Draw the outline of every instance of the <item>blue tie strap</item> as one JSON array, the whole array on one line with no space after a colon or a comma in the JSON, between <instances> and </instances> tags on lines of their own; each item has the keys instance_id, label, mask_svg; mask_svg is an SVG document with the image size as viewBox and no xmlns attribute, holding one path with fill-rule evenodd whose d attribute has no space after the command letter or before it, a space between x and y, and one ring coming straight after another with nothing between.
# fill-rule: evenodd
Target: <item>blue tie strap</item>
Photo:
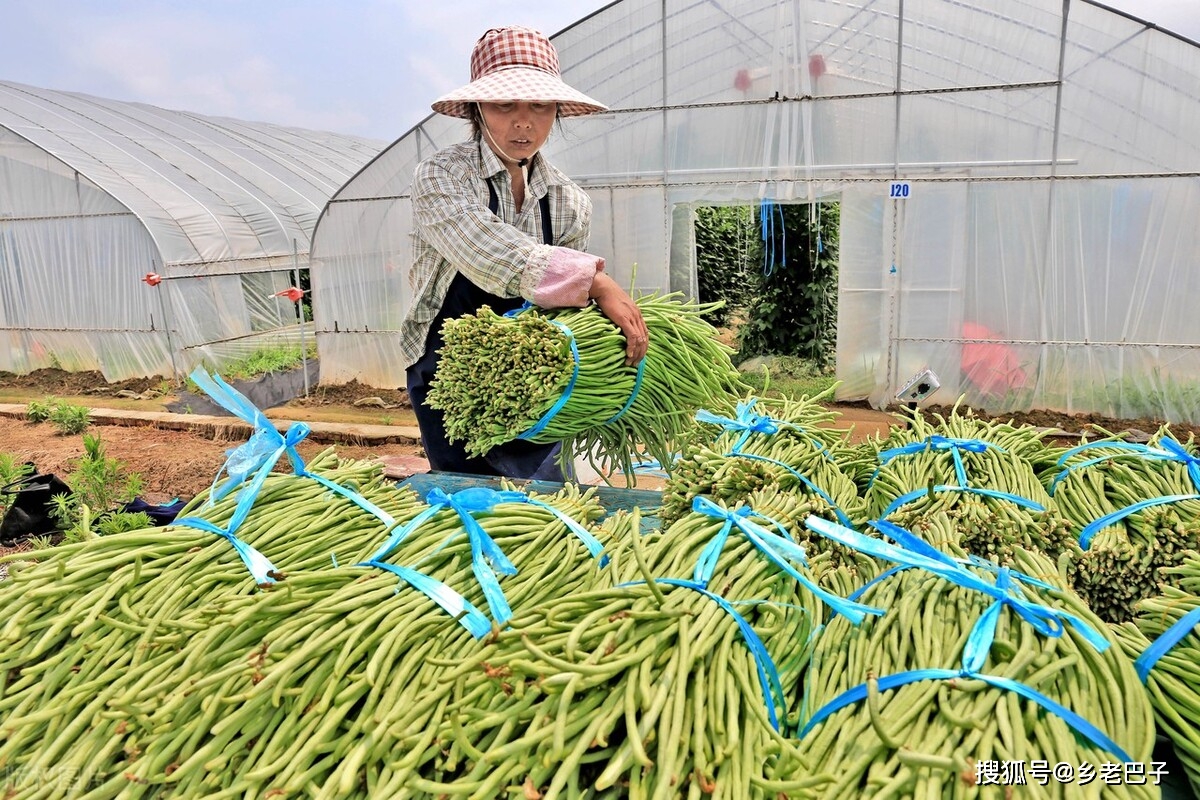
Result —
<instances>
[{"instance_id":1,"label":"blue tie strap","mask_svg":"<svg viewBox=\"0 0 1200 800\"><path fill-rule=\"evenodd\" d=\"M950 452L952 457L959 486L964 487L969 485L962 459L961 452L983 453L989 449L994 449L1001 453L1006 452L1001 448L984 440L955 438L932 435L921 441L879 452L880 466L872 476L868 484L872 485L880 469L896 457L932 451Z\"/></svg>"},{"instance_id":2,"label":"blue tie strap","mask_svg":"<svg viewBox=\"0 0 1200 800\"><path fill-rule=\"evenodd\" d=\"M414 531L440 511L447 508L453 510L459 518L468 536L472 554L472 569L482 589L494 619L499 624L504 625L513 615L499 583L497 572L504 575L516 575L517 571L502 550L475 519L472 514L490 512L500 503L522 503L537 506L550 512L581 540L593 558L599 558L602 568L607 562L602 543L580 524L552 505L530 497L523 492L514 490L496 490L485 487L473 487L448 494L439 487L433 487L424 498L429 506L404 525L393 530L385 542L365 562L375 564L382 561Z\"/></svg>"},{"instance_id":3,"label":"blue tie strap","mask_svg":"<svg viewBox=\"0 0 1200 800\"><path fill-rule=\"evenodd\" d=\"M234 511L227 527L221 528L205 520L191 516L175 520L174 524L215 533L229 540L259 585L271 584L278 572L265 557L237 538L236 532L249 514L267 478L280 458L286 454L296 476L312 479L380 519L388 529L397 523L391 515L358 493L307 470L295 447L309 435L310 427L301 421L291 424L285 434L280 434L271 421L246 398L217 375L211 376L202 368L196 368L189 377L215 402L235 416L253 426L254 430L248 441L228 452L226 461L214 479L206 507L210 507L240 486ZM222 474L227 476L221 483Z\"/></svg>"},{"instance_id":4,"label":"blue tie strap","mask_svg":"<svg viewBox=\"0 0 1200 800\"><path fill-rule=\"evenodd\" d=\"M1082 549L1088 549L1093 538L1101 529L1118 522L1146 508L1190 500L1200 500L1200 494L1184 494L1182 495L1173 495L1151 498L1134 503L1103 516L1084 527L1080 534L1079 544Z\"/></svg>"},{"instance_id":5,"label":"blue tie strap","mask_svg":"<svg viewBox=\"0 0 1200 800\"><path fill-rule=\"evenodd\" d=\"M530 429L518 435L518 439L529 440L539 435L565 406L569 400L578 378L580 369L580 356L575 337L569 328L564 324L556 320L548 320L563 331L568 340L573 359L573 371L570 379L562 394L556 401Z\"/></svg>"},{"instance_id":6,"label":"blue tie strap","mask_svg":"<svg viewBox=\"0 0 1200 800\"><path fill-rule=\"evenodd\" d=\"M995 613L999 613L1001 606L1007 606L1042 635L1054 638L1062 636L1068 624L1100 653L1110 646L1109 641L1082 619L1066 611L1041 605L1024 598L1020 583L1047 589L1054 588L1039 580L977 559L961 561L939 550L905 529L885 520L871 521L871 525L897 543L893 544L814 516L808 516L805 524L810 530L867 555L890 561L902 567L924 569L958 586L980 592L993 598ZM969 570L969 566L995 571L998 576L994 584ZM990 649L990 636L981 633L976 640L985 639ZM986 657L987 648L983 648L982 657ZM968 650L973 645L969 639Z\"/></svg>"},{"instance_id":7,"label":"blue tie strap","mask_svg":"<svg viewBox=\"0 0 1200 800\"><path fill-rule=\"evenodd\" d=\"M1037 512L1042 512L1046 510L1044 506L1037 502L1017 495L996 490L975 487L943 484L939 484L931 487L927 486L907 493L895 499L879 515L886 518L899 508L913 501L929 495L934 492L956 492L994 498L1007 501L1024 508Z\"/></svg>"},{"instance_id":8,"label":"blue tie strap","mask_svg":"<svg viewBox=\"0 0 1200 800\"><path fill-rule=\"evenodd\" d=\"M1060 467L1073 456L1090 450L1102 448L1112 451L1080 462L1064 468L1052 481L1049 491L1052 497L1062 481L1074 472L1125 455L1134 455L1147 460L1172 462L1184 465L1194 488L1200 492L1200 458L1191 454L1177 441L1168 435L1159 440L1159 448L1129 442L1095 442L1083 444L1066 452L1056 462ZM1200 500L1200 493L1186 493L1147 498L1109 513L1087 524L1080 533L1079 546L1087 550L1093 538L1099 531L1147 508L1190 500Z\"/></svg>"},{"instance_id":9,"label":"blue tie strap","mask_svg":"<svg viewBox=\"0 0 1200 800\"><path fill-rule=\"evenodd\" d=\"M1051 589L1049 584L978 559L958 560L942 552L910 532L887 521L879 520L870 523L896 543L873 538L811 515L805 522L811 530L867 554L895 562L898 566L884 575L893 575L900 569L921 568L963 588L981 592L994 600L971 628L963 651L961 670L919 669L878 678L878 689L883 691L924 680L976 679L1003 690L1014 692L1058 716L1088 741L1127 762L1130 758L1110 737L1087 720L1036 690L1015 680L983 674L1004 607L1008 608L1042 635L1051 638L1062 637L1068 625L1098 652L1104 652L1111 643L1084 620L1068 612L1046 606L1025 597L1021 583ZM800 736L805 736L818 724L840 709L867 698L868 686L863 684L841 693L816 712L803 727ZM967 568L984 568L994 576L992 583Z\"/></svg>"},{"instance_id":10,"label":"blue tie strap","mask_svg":"<svg viewBox=\"0 0 1200 800\"><path fill-rule=\"evenodd\" d=\"M372 559L355 565L362 567L373 567L390 572L427 597L444 610L478 640L487 635L491 630L491 623L483 613L460 594L436 579L411 568Z\"/></svg>"},{"instance_id":11,"label":"blue tie strap","mask_svg":"<svg viewBox=\"0 0 1200 800\"><path fill-rule=\"evenodd\" d=\"M1038 502L1007 492L970 486L961 452L984 453L990 449L1002 453L1007 452L1002 448L984 440L955 438L932 435L921 441L884 451L879 454L880 465L871 476L868 486L873 484L881 469L896 457L932 451L950 452L952 458L957 484L939 484L914 490L894 499L879 516L886 517L902 506L920 498L942 491L966 493L1003 500L1036 512L1045 512L1045 507Z\"/></svg>"},{"instance_id":12,"label":"blue tie strap","mask_svg":"<svg viewBox=\"0 0 1200 800\"><path fill-rule=\"evenodd\" d=\"M1200 492L1200 457L1192 455L1176 440L1168 435L1161 438L1158 443L1160 447L1156 448L1141 444L1122 442L1097 442L1087 443L1068 450L1056 461L1060 467L1073 456L1091 449L1103 448L1117 451L1089 459L1065 468L1052 480L1049 494L1053 495L1058 483L1074 471L1128 454L1136 455L1148 460L1167 461L1179 463L1185 466L1196 492Z\"/></svg>"},{"instance_id":13,"label":"blue tie strap","mask_svg":"<svg viewBox=\"0 0 1200 800\"><path fill-rule=\"evenodd\" d=\"M716 567L717 561L733 528L737 528L770 561L813 593L834 612L843 615L854 624L859 624L867 614L882 615L882 610L849 601L820 588L794 566L793 562L807 567L807 561L803 547L794 542L780 523L745 506L731 511L699 495L693 501L692 508L694 512L722 520L725 524L703 550L694 569L693 579L698 585L707 586ZM767 529L756 523L752 517L762 520L777 529L779 533Z\"/></svg>"},{"instance_id":14,"label":"blue tie strap","mask_svg":"<svg viewBox=\"0 0 1200 800\"><path fill-rule=\"evenodd\" d=\"M996 688L1014 692L1061 718L1070 727L1094 745L1113 754L1121 763L1130 763L1133 759L1105 733L1081 716L1034 689L1011 679L972 672L968 670L921 669L880 677L877 681L879 691L886 691L919 681L967 679L981 681ZM865 700L868 693L867 684L861 684L838 695L817 711L801 730L798 738L804 738L821 722L844 707Z\"/></svg>"},{"instance_id":15,"label":"blue tie strap","mask_svg":"<svg viewBox=\"0 0 1200 800\"><path fill-rule=\"evenodd\" d=\"M253 577L257 586L264 587L274 584L280 573L270 560L256 549L240 539L232 531L233 525L228 529L220 527L204 519L192 516L176 519L174 525L194 528L220 536L228 541Z\"/></svg>"},{"instance_id":16,"label":"blue tie strap","mask_svg":"<svg viewBox=\"0 0 1200 800\"><path fill-rule=\"evenodd\" d=\"M731 603L719 595L709 591L704 584L698 582L667 578L658 578L655 583L690 589L713 601L734 619L745 643L753 658L764 697L769 720L774 730L780 731L780 726L778 709L786 709L786 699L777 668L764 643L747 620L734 609ZM617 588L621 587L646 584L645 580L620 584Z\"/></svg>"},{"instance_id":17,"label":"blue tie strap","mask_svg":"<svg viewBox=\"0 0 1200 800\"><path fill-rule=\"evenodd\" d=\"M806 432L802 426L764 414L757 413L754 408L758 398L740 401L737 405L735 418L725 417L703 409L695 413L695 419L700 422L718 426L730 432L740 431L741 435L730 450L729 455L746 455L740 451L752 434L772 436L787 428L802 433ZM820 451L825 453L827 457L832 459L825 444L814 437L810 437L809 441Z\"/></svg>"},{"instance_id":18,"label":"blue tie strap","mask_svg":"<svg viewBox=\"0 0 1200 800\"><path fill-rule=\"evenodd\" d=\"M638 364L636 372L635 379L630 395L620 410L611 417L603 422L603 426L616 422L625 415L635 402L641 388L646 361L644 357Z\"/></svg>"},{"instance_id":19,"label":"blue tie strap","mask_svg":"<svg viewBox=\"0 0 1200 800\"><path fill-rule=\"evenodd\" d=\"M781 467L789 473L829 505L840 523L848 527L853 527L851 520L828 493L807 477L794 468L782 461L764 456L747 453L736 453L737 457L768 463Z\"/></svg>"},{"instance_id":20,"label":"blue tie strap","mask_svg":"<svg viewBox=\"0 0 1200 800\"><path fill-rule=\"evenodd\" d=\"M1192 631L1200 621L1200 605L1187 613L1156 638L1152 644L1135 660L1134 666L1139 678L1143 683L1147 682L1150 672L1160 659Z\"/></svg>"}]
</instances>

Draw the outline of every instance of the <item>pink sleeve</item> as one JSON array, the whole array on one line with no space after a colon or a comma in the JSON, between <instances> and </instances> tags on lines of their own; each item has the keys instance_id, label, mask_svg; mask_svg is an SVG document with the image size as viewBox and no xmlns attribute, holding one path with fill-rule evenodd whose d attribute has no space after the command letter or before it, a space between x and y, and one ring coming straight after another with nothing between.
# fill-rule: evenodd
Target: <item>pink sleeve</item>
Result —
<instances>
[{"instance_id":1,"label":"pink sleeve","mask_svg":"<svg viewBox=\"0 0 1200 800\"><path fill-rule=\"evenodd\" d=\"M583 307L587 304L594 276L605 268L604 258L568 248L554 247L552 251L546 268L534 290L533 303L544 308Z\"/></svg>"}]
</instances>

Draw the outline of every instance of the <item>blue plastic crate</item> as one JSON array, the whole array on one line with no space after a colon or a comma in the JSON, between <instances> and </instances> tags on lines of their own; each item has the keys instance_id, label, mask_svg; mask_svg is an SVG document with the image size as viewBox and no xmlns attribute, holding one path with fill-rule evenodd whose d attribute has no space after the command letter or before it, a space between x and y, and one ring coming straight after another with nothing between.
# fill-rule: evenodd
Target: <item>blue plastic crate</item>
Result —
<instances>
[{"instance_id":1,"label":"blue plastic crate","mask_svg":"<svg viewBox=\"0 0 1200 800\"><path fill-rule=\"evenodd\" d=\"M658 528L660 523L656 513L662 502L662 493L659 491L602 486L596 487L596 499L608 515L618 511L630 511L636 507L642 511L641 526L644 531ZM499 490L502 486L498 477L445 472L427 472L413 475L398 484L411 488L422 497L430 490L436 487L448 493L468 488L485 487ZM522 490L548 494L556 492L563 488L563 483L535 480L530 481L509 479L511 483Z\"/></svg>"}]
</instances>

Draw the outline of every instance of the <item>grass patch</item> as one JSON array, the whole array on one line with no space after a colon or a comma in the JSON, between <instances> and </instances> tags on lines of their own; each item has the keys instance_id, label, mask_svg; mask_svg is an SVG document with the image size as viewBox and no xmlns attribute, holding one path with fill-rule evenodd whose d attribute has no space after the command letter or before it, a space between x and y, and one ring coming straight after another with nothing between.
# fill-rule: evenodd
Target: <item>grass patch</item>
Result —
<instances>
[{"instance_id":1,"label":"grass patch","mask_svg":"<svg viewBox=\"0 0 1200 800\"><path fill-rule=\"evenodd\" d=\"M242 358L227 362L216 368L209 364L204 365L209 372L219 374L225 381L235 381L248 380L268 374L287 371L302 365L306 356L300 346L279 345L262 348ZM307 359L317 359L316 345L309 345L307 352ZM195 393L204 393L188 378L186 384L187 389Z\"/></svg>"},{"instance_id":2,"label":"grass patch","mask_svg":"<svg viewBox=\"0 0 1200 800\"><path fill-rule=\"evenodd\" d=\"M814 362L798 357L780 356L775 358L772 366L763 371L743 373L742 380L754 389L757 394L764 397L787 398L814 397L828 391L835 383L835 377L822 371Z\"/></svg>"}]
</instances>

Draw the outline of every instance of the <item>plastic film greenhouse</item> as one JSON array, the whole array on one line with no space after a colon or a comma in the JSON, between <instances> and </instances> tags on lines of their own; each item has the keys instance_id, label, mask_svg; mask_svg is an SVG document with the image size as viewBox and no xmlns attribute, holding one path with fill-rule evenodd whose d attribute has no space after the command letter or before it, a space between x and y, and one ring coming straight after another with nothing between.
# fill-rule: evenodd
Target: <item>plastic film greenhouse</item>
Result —
<instances>
[{"instance_id":1,"label":"plastic film greenhouse","mask_svg":"<svg viewBox=\"0 0 1200 800\"><path fill-rule=\"evenodd\" d=\"M384 145L353 137L198 115L0 81L0 370L21 373L45 367L101 371L107 380L182 373L203 360L218 362L271 342L293 340L303 333L296 304L276 294L292 286L308 267L309 244L316 220L326 200Z\"/></svg>"},{"instance_id":2,"label":"plastic film greenhouse","mask_svg":"<svg viewBox=\"0 0 1200 800\"><path fill-rule=\"evenodd\" d=\"M551 159L588 190L595 204L591 246L620 282L643 291L679 290L695 297L697 286L693 215L698 206L840 203L836 368L840 400L866 399L886 407L910 378L928 369L942 386L933 399L994 410L1047 409L1200 422L1200 319L1188 306L1200 290L1200 228L1194 220L1200 197L1200 54L1197 44L1090 1L878 0L873 2L620 0L554 36L567 82L610 106L609 113L564 121L546 148ZM314 234L315 318L324 381L358 380L377 385L404 384L393 340L409 298L410 179L417 161L469 134L462 122L432 115L384 151L330 199Z\"/></svg>"}]
</instances>

